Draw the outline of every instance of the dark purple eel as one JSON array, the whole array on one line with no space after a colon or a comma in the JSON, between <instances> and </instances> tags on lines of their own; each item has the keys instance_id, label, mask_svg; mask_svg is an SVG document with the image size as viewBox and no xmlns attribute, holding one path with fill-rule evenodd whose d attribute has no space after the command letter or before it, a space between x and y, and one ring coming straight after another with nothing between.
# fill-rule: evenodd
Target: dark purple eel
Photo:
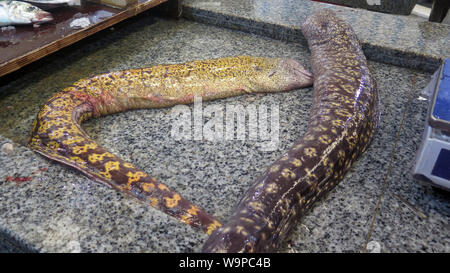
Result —
<instances>
[{"instance_id":1,"label":"dark purple eel","mask_svg":"<svg viewBox=\"0 0 450 273\"><path fill-rule=\"evenodd\" d=\"M302 26L302 31L308 42L311 53L312 66L314 77L314 99L307 131L291 149L274 162L246 193L239 203L235 212L226 224L212 233L202 248L202 252L272 252L277 250L292 228L309 207L319 198L334 188L342 179L353 163L368 147L374 135L379 119L379 103L376 85L356 35L351 27L329 10L320 10L309 17Z\"/></svg>"}]
</instances>

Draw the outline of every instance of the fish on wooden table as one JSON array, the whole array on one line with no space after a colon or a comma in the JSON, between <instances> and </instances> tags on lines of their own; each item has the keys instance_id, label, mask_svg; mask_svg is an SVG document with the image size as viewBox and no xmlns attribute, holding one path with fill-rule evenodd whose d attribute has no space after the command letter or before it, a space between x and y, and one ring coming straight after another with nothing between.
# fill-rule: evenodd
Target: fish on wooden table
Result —
<instances>
[{"instance_id":1,"label":"fish on wooden table","mask_svg":"<svg viewBox=\"0 0 450 273\"><path fill-rule=\"evenodd\" d=\"M0 26L21 25L33 24L33 26L37 26L40 24L52 21L53 17L50 13L43 10L31 4L23 2L18 1L4 0L0 0Z\"/></svg>"},{"instance_id":2,"label":"fish on wooden table","mask_svg":"<svg viewBox=\"0 0 450 273\"><path fill-rule=\"evenodd\" d=\"M38 3L47 4L66 4L70 5L80 3L80 0L25 0L23 1L33 3L40 4Z\"/></svg>"},{"instance_id":3,"label":"fish on wooden table","mask_svg":"<svg viewBox=\"0 0 450 273\"><path fill-rule=\"evenodd\" d=\"M314 99L306 132L293 146L269 167L249 190L244 195L230 219L210 236L204 245L202 251L207 252L272 252L276 251L303 214L309 209L316 200L333 189L343 178L352 165L367 148L373 138L379 119L379 103L376 85L356 35L352 28L330 10L326 9L315 12L303 23L301 29L309 44L314 81Z\"/></svg>"},{"instance_id":4,"label":"fish on wooden table","mask_svg":"<svg viewBox=\"0 0 450 273\"><path fill-rule=\"evenodd\" d=\"M56 8L63 6L80 6L81 4L81 0L23 0L21 1L27 2L45 10L48 10Z\"/></svg>"}]
</instances>

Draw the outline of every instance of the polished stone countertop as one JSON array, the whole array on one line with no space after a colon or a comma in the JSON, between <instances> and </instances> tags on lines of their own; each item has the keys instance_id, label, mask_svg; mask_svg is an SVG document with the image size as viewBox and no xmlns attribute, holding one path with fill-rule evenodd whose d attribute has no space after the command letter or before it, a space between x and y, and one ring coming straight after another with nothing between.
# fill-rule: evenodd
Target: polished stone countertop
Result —
<instances>
[{"instance_id":1,"label":"polished stone countertop","mask_svg":"<svg viewBox=\"0 0 450 273\"><path fill-rule=\"evenodd\" d=\"M353 27L362 43L365 54L369 59L404 67L415 68L428 71L434 71L445 57L450 57L450 26L448 25L428 22L421 18L413 16L395 15L317 2L306 0L242 0L238 1L216 0L183 0L185 17L196 21L258 34L277 39L305 43L300 26L307 16L315 10L326 8L334 10L338 15Z\"/></svg>"},{"instance_id":2,"label":"polished stone countertop","mask_svg":"<svg viewBox=\"0 0 450 273\"><path fill-rule=\"evenodd\" d=\"M283 41L185 20L169 20L150 16L145 13L54 54L0 80L0 147L7 143L13 144L13 151L0 151L0 251L73 252L198 252L208 236L201 231L186 225L141 202L87 178L76 171L48 160L28 149L26 143L33 119L46 100L53 94L79 79L110 71L168 63L175 63L226 56L245 55L294 58L309 66L309 50L300 43ZM430 79L430 73L371 61L370 65L378 84L382 105L382 121L373 143L336 188L306 214L282 248L281 252L360 252L369 241L369 252L449 252L449 195L413 180L410 172L415 152L419 146L428 102L421 92ZM312 87L285 93L250 95L203 103L217 106L254 104L279 107L279 145L272 151L261 151L261 140L207 141L174 140L170 132L174 121L171 108L131 111L90 120L83 124L85 131L97 142L155 177L223 221L229 217L244 192L266 168L295 142L305 131L312 100ZM379 197L382 201L373 226L372 222ZM387 190L381 195L384 184Z\"/></svg>"}]
</instances>

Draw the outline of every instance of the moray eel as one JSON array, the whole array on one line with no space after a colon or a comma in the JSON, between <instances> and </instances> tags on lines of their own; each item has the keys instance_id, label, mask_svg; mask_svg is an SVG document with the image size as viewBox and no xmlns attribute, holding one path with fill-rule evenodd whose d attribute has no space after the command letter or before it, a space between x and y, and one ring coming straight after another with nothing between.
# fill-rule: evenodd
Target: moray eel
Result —
<instances>
[{"instance_id":1,"label":"moray eel","mask_svg":"<svg viewBox=\"0 0 450 273\"><path fill-rule=\"evenodd\" d=\"M31 149L57 162L74 167L93 180L107 184L118 190L135 197L189 225L200 228L208 234L221 226L220 222L199 207L190 203L179 194L132 164L121 159L96 143L81 129L80 124L87 119L132 109L168 107L178 104L185 104L193 102L195 96L201 96L203 100L217 99L254 92L275 92L286 91L312 85L312 76L302 65L291 59L264 58L240 56L209 60L195 61L183 64L161 65L148 68L112 72L80 80L51 97L39 112L34 122L28 142Z\"/></svg>"},{"instance_id":2,"label":"moray eel","mask_svg":"<svg viewBox=\"0 0 450 273\"><path fill-rule=\"evenodd\" d=\"M355 160L366 150L374 135L379 119L379 101L375 82L370 72L358 40L352 28L340 19L331 10L321 10L308 17L301 28L309 44L314 80L314 99L306 132L293 147L272 164L246 193L239 203L236 210L227 223L212 233L204 245L202 251L207 252L271 252L276 251L300 217L319 198L331 190L340 182Z\"/></svg>"}]
</instances>

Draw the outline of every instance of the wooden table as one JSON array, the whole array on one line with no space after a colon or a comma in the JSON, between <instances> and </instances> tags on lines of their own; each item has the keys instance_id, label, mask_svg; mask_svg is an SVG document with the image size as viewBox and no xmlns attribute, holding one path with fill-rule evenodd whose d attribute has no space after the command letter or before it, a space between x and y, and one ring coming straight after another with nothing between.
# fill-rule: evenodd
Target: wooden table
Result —
<instances>
[{"instance_id":1,"label":"wooden table","mask_svg":"<svg viewBox=\"0 0 450 273\"><path fill-rule=\"evenodd\" d=\"M123 9L115 8L92 2L83 2L83 5L79 7L61 7L50 11L54 17L54 21L50 23L44 24L37 28L30 25L17 26L13 29L0 31L0 76L13 72L30 63L59 50L78 41L128 18L154 7L160 5L170 16L177 17L181 16L181 4L182 0L139 0L137 4ZM70 23L78 17L88 17L91 23L89 26L79 29L70 28Z\"/></svg>"}]
</instances>

